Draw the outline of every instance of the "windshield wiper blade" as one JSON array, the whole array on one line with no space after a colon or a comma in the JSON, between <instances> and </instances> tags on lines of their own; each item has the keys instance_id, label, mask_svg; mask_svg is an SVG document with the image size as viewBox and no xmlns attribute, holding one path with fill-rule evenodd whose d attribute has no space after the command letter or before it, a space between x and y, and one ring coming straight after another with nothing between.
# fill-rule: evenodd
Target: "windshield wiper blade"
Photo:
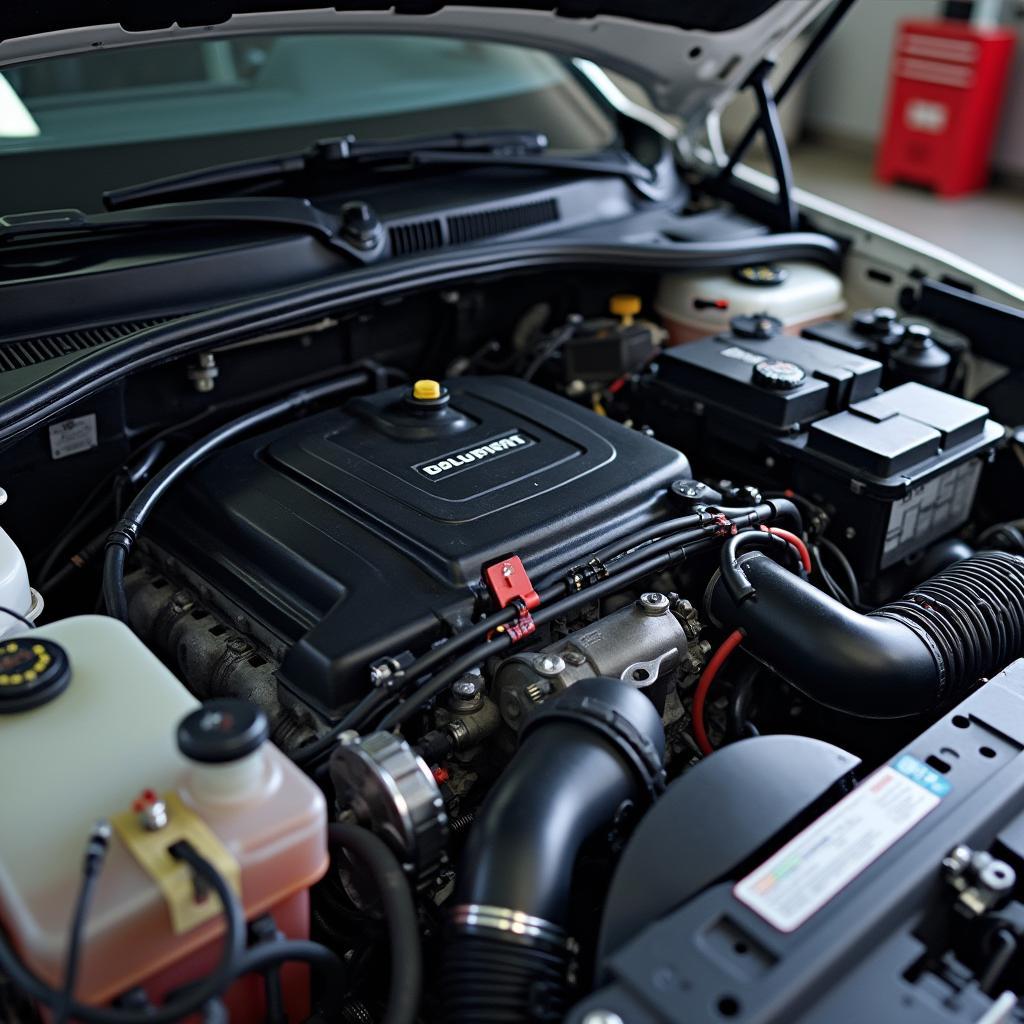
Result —
<instances>
[{"instance_id":1,"label":"windshield wiper blade","mask_svg":"<svg viewBox=\"0 0 1024 1024\"><path fill-rule=\"evenodd\" d=\"M288 197L227 197L217 199L152 206L144 209L89 214L77 209L61 209L0 216L0 244L39 237L173 228L178 226L203 224L237 226L260 224L298 229L334 246L346 247L340 234L340 218L316 207L307 199Z\"/></svg>"},{"instance_id":2,"label":"windshield wiper blade","mask_svg":"<svg viewBox=\"0 0 1024 1024\"><path fill-rule=\"evenodd\" d=\"M397 140L360 141L351 135L319 141L307 150L206 167L108 191L102 195L107 210L118 210L195 191L250 185L323 169L369 163L382 163L409 159L411 152L424 150L460 153L522 155L543 152L548 146L547 138L542 133L516 131L458 132Z\"/></svg>"},{"instance_id":3,"label":"windshield wiper blade","mask_svg":"<svg viewBox=\"0 0 1024 1024\"><path fill-rule=\"evenodd\" d=\"M107 210L121 210L190 193L241 188L307 173L324 173L391 164L418 166L450 164L455 165L506 166L579 173L612 174L645 184L652 182L653 172L627 155L608 154L591 157L553 157L545 155L549 140L540 132L496 131L492 132L457 132L445 135L417 137L399 140L361 141L352 136L321 141L305 151L214 166L105 192L102 198Z\"/></svg>"},{"instance_id":4,"label":"windshield wiper blade","mask_svg":"<svg viewBox=\"0 0 1024 1024\"><path fill-rule=\"evenodd\" d=\"M611 154L586 157L532 157L515 155L483 154L422 150L410 153L410 163L422 165L461 165L517 167L607 175L628 178L639 183L649 184L654 182L657 173L626 154Z\"/></svg>"}]
</instances>

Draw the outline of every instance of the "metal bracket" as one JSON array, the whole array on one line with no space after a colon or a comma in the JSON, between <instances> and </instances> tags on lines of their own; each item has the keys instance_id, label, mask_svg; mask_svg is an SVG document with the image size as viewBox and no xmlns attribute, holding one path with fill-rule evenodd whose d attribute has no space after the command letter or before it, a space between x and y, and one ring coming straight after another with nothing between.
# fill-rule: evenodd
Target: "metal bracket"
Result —
<instances>
[{"instance_id":1,"label":"metal bracket","mask_svg":"<svg viewBox=\"0 0 1024 1024\"><path fill-rule=\"evenodd\" d=\"M782 231L797 231L799 220L798 209L792 196L793 188L792 172L787 145L779 117L775 93L768 78L775 65L770 61L762 61L751 74L746 83L754 93L759 107L759 117L752 129L751 138L758 128L765 137L778 186L779 227ZM720 182L728 179L746 147L742 143L736 149L720 175Z\"/></svg>"},{"instance_id":2,"label":"metal bracket","mask_svg":"<svg viewBox=\"0 0 1024 1024\"><path fill-rule=\"evenodd\" d=\"M166 823L155 829L146 827L135 810L127 810L112 818L112 826L131 855L157 885L167 904L174 934L179 935L223 914L220 902L212 893L198 900L192 873L188 866L171 855L169 850L176 842L187 841L214 866L237 895L241 896L241 870L237 861L216 835L194 810L185 805L176 792L170 791L160 798L166 810Z\"/></svg>"}]
</instances>

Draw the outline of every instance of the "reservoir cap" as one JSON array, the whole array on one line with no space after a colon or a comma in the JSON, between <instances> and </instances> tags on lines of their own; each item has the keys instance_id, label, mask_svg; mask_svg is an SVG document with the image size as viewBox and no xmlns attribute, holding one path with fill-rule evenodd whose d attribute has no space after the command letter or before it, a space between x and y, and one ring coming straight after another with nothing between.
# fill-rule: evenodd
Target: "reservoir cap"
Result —
<instances>
[{"instance_id":1,"label":"reservoir cap","mask_svg":"<svg viewBox=\"0 0 1024 1024\"><path fill-rule=\"evenodd\" d=\"M185 717L179 725L177 733L178 748L183 755L193 761L210 764L225 763L241 759L258 749L268 739L269 729L266 714L254 704L243 699L225 698L204 702L202 706Z\"/></svg>"},{"instance_id":2,"label":"reservoir cap","mask_svg":"<svg viewBox=\"0 0 1024 1024\"><path fill-rule=\"evenodd\" d=\"M437 380L422 379L417 381L413 384L412 393L413 400L422 401L434 401L441 398L442 392L441 384Z\"/></svg>"},{"instance_id":3,"label":"reservoir cap","mask_svg":"<svg viewBox=\"0 0 1024 1024\"><path fill-rule=\"evenodd\" d=\"M785 391L794 389L800 386L806 379L806 373L800 366L787 360L777 359L765 359L753 366L753 382L762 387L772 390Z\"/></svg>"},{"instance_id":4,"label":"reservoir cap","mask_svg":"<svg viewBox=\"0 0 1024 1024\"><path fill-rule=\"evenodd\" d=\"M69 660L64 649L54 642L29 636L0 641L0 713L20 712L42 705L63 692L69 683L71 673Z\"/></svg>"}]
</instances>

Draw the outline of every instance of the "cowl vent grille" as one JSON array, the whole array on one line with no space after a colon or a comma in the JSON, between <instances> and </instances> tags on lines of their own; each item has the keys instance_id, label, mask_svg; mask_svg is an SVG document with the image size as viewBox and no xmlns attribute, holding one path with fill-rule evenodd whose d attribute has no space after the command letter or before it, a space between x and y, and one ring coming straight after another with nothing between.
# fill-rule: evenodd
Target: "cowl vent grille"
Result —
<instances>
[{"instance_id":1,"label":"cowl vent grille","mask_svg":"<svg viewBox=\"0 0 1024 1024\"><path fill-rule=\"evenodd\" d=\"M438 218L391 226L389 232L393 256L397 256L417 253L439 248L443 246L443 235L441 222Z\"/></svg>"},{"instance_id":2,"label":"cowl vent grille","mask_svg":"<svg viewBox=\"0 0 1024 1024\"><path fill-rule=\"evenodd\" d=\"M552 198L533 202L494 207L464 214L456 214L446 217L444 221L436 218L393 225L389 230L393 256L414 254L442 248L448 245L459 245L557 222L560 218L558 202Z\"/></svg>"},{"instance_id":3,"label":"cowl vent grille","mask_svg":"<svg viewBox=\"0 0 1024 1024\"><path fill-rule=\"evenodd\" d=\"M558 204L554 198L530 203L489 209L467 214L455 215L448 218L449 236L452 244L466 243L493 236L510 233L558 221L559 217Z\"/></svg>"},{"instance_id":4,"label":"cowl vent grille","mask_svg":"<svg viewBox=\"0 0 1024 1024\"><path fill-rule=\"evenodd\" d=\"M0 341L0 373L36 365L59 357L89 350L115 341L147 328L168 322L169 317L124 322L80 329L54 334L6 342Z\"/></svg>"}]
</instances>

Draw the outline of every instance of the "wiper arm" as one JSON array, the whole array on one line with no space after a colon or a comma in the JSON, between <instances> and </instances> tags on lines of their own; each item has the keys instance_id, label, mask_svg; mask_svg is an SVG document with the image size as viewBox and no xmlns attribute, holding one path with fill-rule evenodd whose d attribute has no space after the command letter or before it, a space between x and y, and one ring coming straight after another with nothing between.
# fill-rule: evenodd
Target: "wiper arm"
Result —
<instances>
[{"instance_id":1,"label":"wiper arm","mask_svg":"<svg viewBox=\"0 0 1024 1024\"><path fill-rule=\"evenodd\" d=\"M492 132L463 132L398 140L362 141L351 136L321 141L305 151L209 167L105 192L102 198L107 210L120 210L199 191L241 188L308 173L325 173L392 164L411 166L439 164L524 167L579 173L613 174L645 185L654 180L653 172L629 156L608 155L584 158L544 156L549 141L541 132L497 131Z\"/></svg>"},{"instance_id":2,"label":"wiper arm","mask_svg":"<svg viewBox=\"0 0 1024 1024\"><path fill-rule=\"evenodd\" d=\"M317 207L307 199L290 197L226 197L217 199L149 206L144 208L91 214L73 208L0 216L0 244L47 236L88 235L121 231L160 230L184 226L201 226L232 227L259 224L299 230L365 263L379 256L385 245L384 234L360 245L346 236L345 206L337 216Z\"/></svg>"}]
</instances>

